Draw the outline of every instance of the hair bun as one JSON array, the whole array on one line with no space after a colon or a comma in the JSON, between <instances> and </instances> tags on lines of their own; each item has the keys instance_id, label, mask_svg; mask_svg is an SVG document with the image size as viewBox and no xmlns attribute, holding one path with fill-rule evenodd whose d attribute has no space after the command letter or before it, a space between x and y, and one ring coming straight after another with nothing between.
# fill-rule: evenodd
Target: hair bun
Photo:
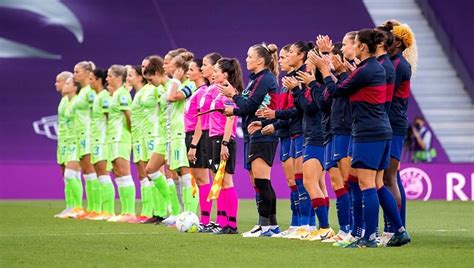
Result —
<instances>
[{"instance_id":1,"label":"hair bun","mask_svg":"<svg viewBox=\"0 0 474 268\"><path fill-rule=\"evenodd\" d=\"M278 47L274 44L273 43L268 45L267 46L269 53L271 53L272 54L277 52L278 51Z\"/></svg>"},{"instance_id":2,"label":"hair bun","mask_svg":"<svg viewBox=\"0 0 474 268\"><path fill-rule=\"evenodd\" d=\"M96 69L96 64L95 66L94 62L90 61L88 61L89 64L92 70L92 71Z\"/></svg>"},{"instance_id":3,"label":"hair bun","mask_svg":"<svg viewBox=\"0 0 474 268\"><path fill-rule=\"evenodd\" d=\"M394 26L394 27L392 31L393 34L402 41L404 45L408 48L413 45L414 41L414 34L411 29L407 24L400 24L402 25Z\"/></svg>"}]
</instances>

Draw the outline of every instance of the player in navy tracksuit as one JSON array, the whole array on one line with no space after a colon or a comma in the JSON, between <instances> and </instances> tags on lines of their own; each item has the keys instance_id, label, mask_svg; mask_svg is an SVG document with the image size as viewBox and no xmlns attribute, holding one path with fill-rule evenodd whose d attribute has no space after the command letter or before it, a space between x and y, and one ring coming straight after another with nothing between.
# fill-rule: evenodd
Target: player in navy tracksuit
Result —
<instances>
[{"instance_id":1,"label":"player in navy tracksuit","mask_svg":"<svg viewBox=\"0 0 474 268\"><path fill-rule=\"evenodd\" d=\"M295 162L291 152L292 137L302 134L301 117L289 117L292 113L292 109L296 111L293 105L293 97L291 93L286 87L282 86L280 90L280 110L275 111L268 108L262 109L259 115L260 117L270 119L275 119L276 115L286 114L286 118L278 117L275 123L268 125L261 130L264 135L271 134L276 131L280 138L280 158L290 191L290 207L292 212L290 228L276 235L278 237L284 237L301 225L301 220L298 188L295 181ZM285 46L280 50L279 61L280 70L287 73L291 73L294 69L289 65L288 58L288 54L291 44Z\"/></svg>"},{"instance_id":2,"label":"player in navy tracksuit","mask_svg":"<svg viewBox=\"0 0 474 268\"><path fill-rule=\"evenodd\" d=\"M311 201L303 182L303 148L304 138L302 128L303 111L294 107L293 95L290 93L288 96L287 108L275 111L266 108L261 115L266 118L288 119L290 130L291 139L290 156L294 161L295 184L297 186L300 217L300 225L305 227L299 230L293 228L289 230L290 232L283 233L282 236L293 238L299 238L308 232L302 233L303 229L306 231L311 226L316 226L314 210L311 207ZM287 74L283 79L292 77L296 77L298 71L304 71L306 67L304 63L307 57L307 53L313 47L304 41L300 41L291 45L291 46L287 55L288 63L293 69L293 71ZM301 234L299 235L294 232L296 231Z\"/></svg>"},{"instance_id":3,"label":"player in navy tracksuit","mask_svg":"<svg viewBox=\"0 0 474 268\"><path fill-rule=\"evenodd\" d=\"M385 71L386 77L386 92L385 109L387 113L389 113L394 90L395 74L395 69L387 53L387 49L393 44L393 35L390 31L386 31L380 27L375 29L384 33L385 37L382 43L378 44L375 55L379 63L381 64ZM400 193L396 181L396 174L393 174L393 179L390 179L390 167L385 170L383 180L377 181L376 184L378 196L381 203L387 198L392 198L390 195L394 197L399 196L395 200L400 200ZM384 231L380 239L381 244L384 245L389 241L393 233L391 226L391 221L389 220L389 216L384 213ZM394 140L396 140L395 135L392 138L391 151L391 155L394 149ZM399 163L397 159L395 173ZM391 164L393 164L394 160L392 155ZM390 182L386 186L384 181ZM388 188L389 185L392 188Z\"/></svg>"},{"instance_id":4,"label":"player in navy tracksuit","mask_svg":"<svg viewBox=\"0 0 474 268\"><path fill-rule=\"evenodd\" d=\"M362 194L363 210L363 217L365 224L365 235L351 243L346 247L377 247L376 238L376 231L378 223L378 213L379 201L376 189L376 178L382 178L384 169L388 167L392 132L387 114L385 110L386 90L386 83L385 72L374 56L376 45L384 34L370 29L365 29L358 32L354 45L356 56L362 61L347 79L335 84L330 75L327 62L320 58L315 57L315 64L324 76L325 88L331 96L345 95L349 96L350 104L352 111L353 125L352 129L353 143L352 162L351 166L356 169ZM397 230L387 246L398 246L409 243L410 239L401 222L393 222ZM344 70L343 65L334 60L333 64L338 71ZM397 214L395 201L391 207L391 215ZM396 244L390 243L394 241L398 242Z\"/></svg>"},{"instance_id":5,"label":"player in navy tracksuit","mask_svg":"<svg viewBox=\"0 0 474 268\"><path fill-rule=\"evenodd\" d=\"M226 96L231 97L238 108L225 107L225 115L236 115L242 117L242 122L247 150L244 149L245 162L250 170L252 179L260 200L257 201L257 207L259 214L259 225L255 226L252 230L243 234L244 237L248 237L271 236L280 232L277 224L276 215L276 195L270 181L271 168L279 138L275 134L269 135L263 135L260 130L267 125L273 123L275 120L261 120L256 115L257 109L267 106L272 109L277 109L279 101L277 92L278 86L276 79L276 75L278 75L277 56L277 47L274 45L267 46L263 44L259 44L249 48L246 61L247 65L247 69L251 72L250 77L250 83L244 91L242 95L238 95L233 87L229 84L221 87L220 92Z\"/></svg>"},{"instance_id":6,"label":"player in navy tracksuit","mask_svg":"<svg viewBox=\"0 0 474 268\"><path fill-rule=\"evenodd\" d=\"M323 145L324 141L322 127L322 115L320 107L322 92L321 82L323 77L319 74L319 84L316 80L315 69L313 65L306 65L306 71L297 71L297 79L291 78L284 79L284 82L292 92L294 97L295 107L303 112L303 131L304 135L303 170L304 185L310 196L312 208L317 216L319 223L319 228L313 230L301 228L295 235L299 235L300 237L311 241L328 239L335 235L334 231L330 227L328 217L328 208L326 198L326 192L323 173L324 157L324 149Z\"/></svg>"},{"instance_id":7,"label":"player in navy tracksuit","mask_svg":"<svg viewBox=\"0 0 474 268\"><path fill-rule=\"evenodd\" d=\"M408 52L407 49L415 46L413 33L408 25L395 22L387 22L382 28L393 33L394 37L394 42L388 49L390 57L395 69L395 74L394 91L390 109L388 113L393 132L393 136L391 148L391 162L390 166L386 171L388 174L384 178L384 182L394 195L400 208L400 215L404 226L406 223L406 201L405 192L398 169L404 139L407 133L408 125L407 111L408 105L408 99L410 95L410 81L412 73L412 64L416 65L416 55L408 55L411 62L409 63L402 53ZM399 190L397 193L397 186Z\"/></svg>"},{"instance_id":8,"label":"player in navy tracksuit","mask_svg":"<svg viewBox=\"0 0 474 268\"><path fill-rule=\"evenodd\" d=\"M293 126L297 126L302 131L298 134L292 135L292 144L290 154L294 160L295 174L295 180L299 195L299 206L301 218L301 224L302 228L299 228L293 232L287 237L296 239L301 237L307 235L308 231L316 225L314 211L311 206L311 199L305 186L304 172L303 167L303 147L304 143L303 124L304 111L296 107L293 93L289 96L291 101L293 98L293 108L285 112L293 123ZM306 72L306 67L305 62L307 58L307 54L314 46L313 44L302 41L298 41L291 45L288 55L288 63L295 70L282 79L291 79L297 81L296 77L299 72ZM277 118L284 116L283 112L277 113ZM325 199L325 204L327 208L327 200Z\"/></svg>"}]
</instances>

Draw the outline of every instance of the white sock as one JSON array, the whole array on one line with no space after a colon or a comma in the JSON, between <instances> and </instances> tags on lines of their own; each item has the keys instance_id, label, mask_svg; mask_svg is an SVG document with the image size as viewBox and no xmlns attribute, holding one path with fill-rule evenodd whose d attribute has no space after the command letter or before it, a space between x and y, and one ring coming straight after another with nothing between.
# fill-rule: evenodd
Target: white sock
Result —
<instances>
[{"instance_id":1,"label":"white sock","mask_svg":"<svg viewBox=\"0 0 474 268\"><path fill-rule=\"evenodd\" d=\"M120 187L128 187L134 185L134 182L131 175L127 175L125 176L124 176L116 178L117 186Z\"/></svg>"},{"instance_id":2,"label":"white sock","mask_svg":"<svg viewBox=\"0 0 474 268\"><path fill-rule=\"evenodd\" d=\"M97 179L97 174L95 173L91 173L87 174L84 174L84 179L87 181L92 181Z\"/></svg>"},{"instance_id":3,"label":"white sock","mask_svg":"<svg viewBox=\"0 0 474 268\"><path fill-rule=\"evenodd\" d=\"M187 173L189 174L185 174L181 176L182 182L185 187L191 187L192 185L192 179L191 174Z\"/></svg>"},{"instance_id":4,"label":"white sock","mask_svg":"<svg viewBox=\"0 0 474 268\"><path fill-rule=\"evenodd\" d=\"M100 175L102 176L98 176L100 177L98 178L101 184L104 185L108 183L112 183L111 176L109 175Z\"/></svg>"},{"instance_id":5,"label":"white sock","mask_svg":"<svg viewBox=\"0 0 474 268\"><path fill-rule=\"evenodd\" d=\"M64 173L64 177L67 179L77 178L76 177L76 171L75 171L71 169L65 169Z\"/></svg>"},{"instance_id":6,"label":"white sock","mask_svg":"<svg viewBox=\"0 0 474 268\"><path fill-rule=\"evenodd\" d=\"M149 174L148 173L148 177L152 180L155 180L160 178L162 175L163 174L159 171L157 171L157 172Z\"/></svg>"},{"instance_id":7,"label":"white sock","mask_svg":"<svg viewBox=\"0 0 474 268\"><path fill-rule=\"evenodd\" d=\"M151 186L150 181L149 182L148 178L144 178L140 180L140 182L141 186L146 187L147 187Z\"/></svg>"}]
</instances>

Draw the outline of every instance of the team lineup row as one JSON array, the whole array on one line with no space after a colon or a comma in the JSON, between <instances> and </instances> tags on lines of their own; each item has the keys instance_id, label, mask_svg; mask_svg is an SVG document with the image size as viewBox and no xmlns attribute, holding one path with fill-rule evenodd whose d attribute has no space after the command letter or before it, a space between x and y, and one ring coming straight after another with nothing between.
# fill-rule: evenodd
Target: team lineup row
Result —
<instances>
[{"instance_id":1,"label":"team lineup row","mask_svg":"<svg viewBox=\"0 0 474 268\"><path fill-rule=\"evenodd\" d=\"M235 170L237 117L241 117L244 136L244 162L255 189L259 223L248 232L242 233L243 237L275 237L330 242L342 247L400 246L410 242L410 237L405 229L406 202L398 171L402 146L408 125L406 113L410 88L411 68L416 66L416 47L413 34L408 25L392 20L376 28L348 32L340 43L335 43L327 36L317 36L315 43L300 41L285 46L278 52L276 45L256 44L247 51L246 67L250 74L247 88L243 86L242 71L238 60L211 53L199 60L187 49L176 49L168 52L165 57L148 56L137 66L112 65L107 71L96 68L92 62L83 61L74 66L74 73L62 72L56 77L56 88L63 96L58 108L58 163L63 167L66 209L55 217L174 225L178 214L183 211L200 212L200 233L237 234L238 197L234 187L233 175ZM283 232L279 228L276 215L276 195L269 178L278 143L280 143L280 158L289 187L292 216L290 227ZM330 226L328 218L329 199L324 179L324 171L329 173L333 190L336 194L339 229L337 235ZM138 217L135 210L136 189L131 175L130 162L132 153L140 181L142 208ZM212 182L217 180L221 189L217 197L217 216L215 222L210 221L213 200L209 200ZM109 171L114 173L121 204L121 214L115 215L115 191ZM383 235L378 234L379 204L383 211L385 224ZM87 209L82 206L83 189L80 170L84 173ZM280 86L277 79L280 71L284 73ZM130 90L135 92L132 100Z\"/></svg>"}]
</instances>

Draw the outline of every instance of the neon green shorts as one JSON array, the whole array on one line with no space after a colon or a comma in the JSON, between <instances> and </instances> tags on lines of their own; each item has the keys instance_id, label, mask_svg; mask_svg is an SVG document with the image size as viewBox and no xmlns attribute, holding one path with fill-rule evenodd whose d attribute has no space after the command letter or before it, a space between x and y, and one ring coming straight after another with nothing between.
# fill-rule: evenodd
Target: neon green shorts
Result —
<instances>
[{"instance_id":1,"label":"neon green shorts","mask_svg":"<svg viewBox=\"0 0 474 268\"><path fill-rule=\"evenodd\" d=\"M118 158L122 158L126 160L130 161L131 151L131 144L129 143L125 143L116 142L112 143L109 143L109 161L111 162Z\"/></svg>"},{"instance_id":2,"label":"neon green shorts","mask_svg":"<svg viewBox=\"0 0 474 268\"><path fill-rule=\"evenodd\" d=\"M184 137L181 139L174 139L169 143L168 144L169 148L168 155L167 161L168 159L168 164L171 170L177 170L182 167L189 167L189 164L187 154L187 150Z\"/></svg>"},{"instance_id":3,"label":"neon green shorts","mask_svg":"<svg viewBox=\"0 0 474 268\"><path fill-rule=\"evenodd\" d=\"M166 158L168 150L167 149L167 145L166 141L162 141L160 138L156 138L154 142L154 147L152 152L165 156L165 158ZM151 155L150 156L151 158Z\"/></svg>"},{"instance_id":4,"label":"neon green shorts","mask_svg":"<svg viewBox=\"0 0 474 268\"><path fill-rule=\"evenodd\" d=\"M157 137L150 137L148 138L144 138L144 149L143 160L144 162L148 162L150 160L151 156L154 151L157 144L158 144L159 140Z\"/></svg>"},{"instance_id":5,"label":"neon green shorts","mask_svg":"<svg viewBox=\"0 0 474 268\"><path fill-rule=\"evenodd\" d=\"M90 137L88 137L84 136L79 139L79 150L78 154L81 159L83 156L91 153L91 146Z\"/></svg>"},{"instance_id":6,"label":"neon green shorts","mask_svg":"<svg viewBox=\"0 0 474 268\"><path fill-rule=\"evenodd\" d=\"M67 143L63 142L58 142L57 149L57 163L61 165L62 165L66 164L66 160L67 152L68 148Z\"/></svg>"},{"instance_id":7,"label":"neon green shorts","mask_svg":"<svg viewBox=\"0 0 474 268\"><path fill-rule=\"evenodd\" d=\"M79 157L78 153L79 149L78 143L74 141L69 141L71 142L67 142L67 147L65 159L65 163L73 161L79 161Z\"/></svg>"},{"instance_id":8,"label":"neon green shorts","mask_svg":"<svg viewBox=\"0 0 474 268\"><path fill-rule=\"evenodd\" d=\"M137 141L132 143L133 157L133 161L134 163L138 163L140 161L147 161L145 160L146 156L146 147L144 143L144 140L139 141L141 142Z\"/></svg>"},{"instance_id":9,"label":"neon green shorts","mask_svg":"<svg viewBox=\"0 0 474 268\"><path fill-rule=\"evenodd\" d=\"M91 163L94 164L101 161L107 161L109 158L109 148L106 144L102 144L98 143L100 144L92 144L91 147Z\"/></svg>"}]
</instances>

